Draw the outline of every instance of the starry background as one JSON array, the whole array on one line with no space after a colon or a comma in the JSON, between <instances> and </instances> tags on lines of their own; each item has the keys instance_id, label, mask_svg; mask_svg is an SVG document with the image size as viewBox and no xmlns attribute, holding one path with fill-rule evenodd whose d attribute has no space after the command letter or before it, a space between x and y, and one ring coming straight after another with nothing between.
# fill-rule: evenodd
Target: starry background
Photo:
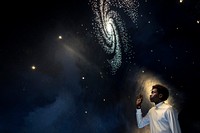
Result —
<instances>
[{"instance_id":1,"label":"starry background","mask_svg":"<svg viewBox=\"0 0 200 133\"><path fill-rule=\"evenodd\" d=\"M86 0L77 0L75 1L55 1L44 3L35 1L31 2L5 2L1 11L1 35L0 56L1 60L0 71L0 133L7 133L100 133L104 132L109 133L129 133L148 132L148 127L144 129L137 129L135 117L135 96L139 93L148 93L148 89L153 84L158 82L164 84L170 88L171 96L171 103L178 109L181 128L183 133L195 133L200 132L200 120L198 106L199 100L198 95L200 59L199 60L200 24L200 0L183 0L182 2L177 0L161 0L157 1L143 0L139 0L137 23L133 23L128 19L124 18L126 23L127 31L130 37L130 43L131 51L128 56L124 51L122 54L122 63L114 74L111 72L109 64L106 61L108 56L98 42L95 35L93 23L94 15L92 12L90 3ZM144 101L144 112L146 112L150 106L147 97Z\"/></svg>"}]
</instances>

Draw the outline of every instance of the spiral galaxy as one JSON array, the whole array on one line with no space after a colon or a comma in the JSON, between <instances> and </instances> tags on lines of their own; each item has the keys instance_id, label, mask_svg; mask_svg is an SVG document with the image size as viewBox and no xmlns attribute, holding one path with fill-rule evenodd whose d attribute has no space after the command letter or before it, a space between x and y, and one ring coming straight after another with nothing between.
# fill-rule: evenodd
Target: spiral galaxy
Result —
<instances>
[{"instance_id":1,"label":"spiral galaxy","mask_svg":"<svg viewBox=\"0 0 200 133\"><path fill-rule=\"evenodd\" d=\"M124 14L129 17L132 22L135 23L137 19L138 13L137 11L139 4L137 0L90 0L91 7L95 17L94 18L93 29L94 27L94 34L95 36L98 40L98 42L102 47L105 52L108 56L107 61L110 66L111 70L112 73L115 74L117 70L118 70L122 63L122 58L123 52L128 52L130 46L129 37L128 35L125 21L123 20Z\"/></svg>"}]
</instances>

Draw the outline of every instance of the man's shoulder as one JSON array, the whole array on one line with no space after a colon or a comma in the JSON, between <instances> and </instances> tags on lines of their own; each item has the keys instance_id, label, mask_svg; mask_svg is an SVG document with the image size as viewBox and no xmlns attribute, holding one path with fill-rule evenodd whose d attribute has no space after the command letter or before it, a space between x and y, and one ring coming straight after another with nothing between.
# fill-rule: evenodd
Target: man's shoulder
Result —
<instances>
[{"instance_id":1,"label":"man's shoulder","mask_svg":"<svg viewBox=\"0 0 200 133\"><path fill-rule=\"evenodd\" d=\"M177 112L177 109L172 106L172 105L165 103L164 105L163 103L163 108L168 112Z\"/></svg>"}]
</instances>

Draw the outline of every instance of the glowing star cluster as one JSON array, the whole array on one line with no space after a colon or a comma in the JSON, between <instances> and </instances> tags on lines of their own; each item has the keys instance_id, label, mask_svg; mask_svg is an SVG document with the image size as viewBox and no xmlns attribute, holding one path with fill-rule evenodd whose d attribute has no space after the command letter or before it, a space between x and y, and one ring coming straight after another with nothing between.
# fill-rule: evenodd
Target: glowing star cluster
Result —
<instances>
[{"instance_id":1,"label":"glowing star cluster","mask_svg":"<svg viewBox=\"0 0 200 133\"><path fill-rule=\"evenodd\" d=\"M136 0L90 0L90 1L94 15L95 16L93 26L95 35L98 40L99 44L101 45L103 49L109 56L107 60L111 67L111 71L114 75L115 74L117 70L121 65L122 61L122 54L123 52L127 53L129 49L129 38L126 27L125 23L122 18L122 16L126 15L130 18L133 23L136 23L138 12L137 11L139 4Z\"/></svg>"}]
</instances>

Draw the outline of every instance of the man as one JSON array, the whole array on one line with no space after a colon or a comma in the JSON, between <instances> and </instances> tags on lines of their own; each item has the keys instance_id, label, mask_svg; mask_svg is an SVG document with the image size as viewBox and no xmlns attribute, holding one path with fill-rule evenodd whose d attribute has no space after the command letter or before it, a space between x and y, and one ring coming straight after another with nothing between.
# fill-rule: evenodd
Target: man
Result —
<instances>
[{"instance_id":1,"label":"man","mask_svg":"<svg viewBox=\"0 0 200 133\"><path fill-rule=\"evenodd\" d=\"M138 96L136 100L136 116L138 128L142 128L147 125L150 125L150 132L153 133L181 133L181 131L178 119L178 112L170 105L164 102L165 101L168 99L169 95L169 90L165 87L163 85L157 84L153 86L152 85L152 89L150 97L150 101L156 104L155 105L155 106L150 109L147 114L143 117L142 114L141 107L143 99L143 96L141 95Z\"/></svg>"}]
</instances>

